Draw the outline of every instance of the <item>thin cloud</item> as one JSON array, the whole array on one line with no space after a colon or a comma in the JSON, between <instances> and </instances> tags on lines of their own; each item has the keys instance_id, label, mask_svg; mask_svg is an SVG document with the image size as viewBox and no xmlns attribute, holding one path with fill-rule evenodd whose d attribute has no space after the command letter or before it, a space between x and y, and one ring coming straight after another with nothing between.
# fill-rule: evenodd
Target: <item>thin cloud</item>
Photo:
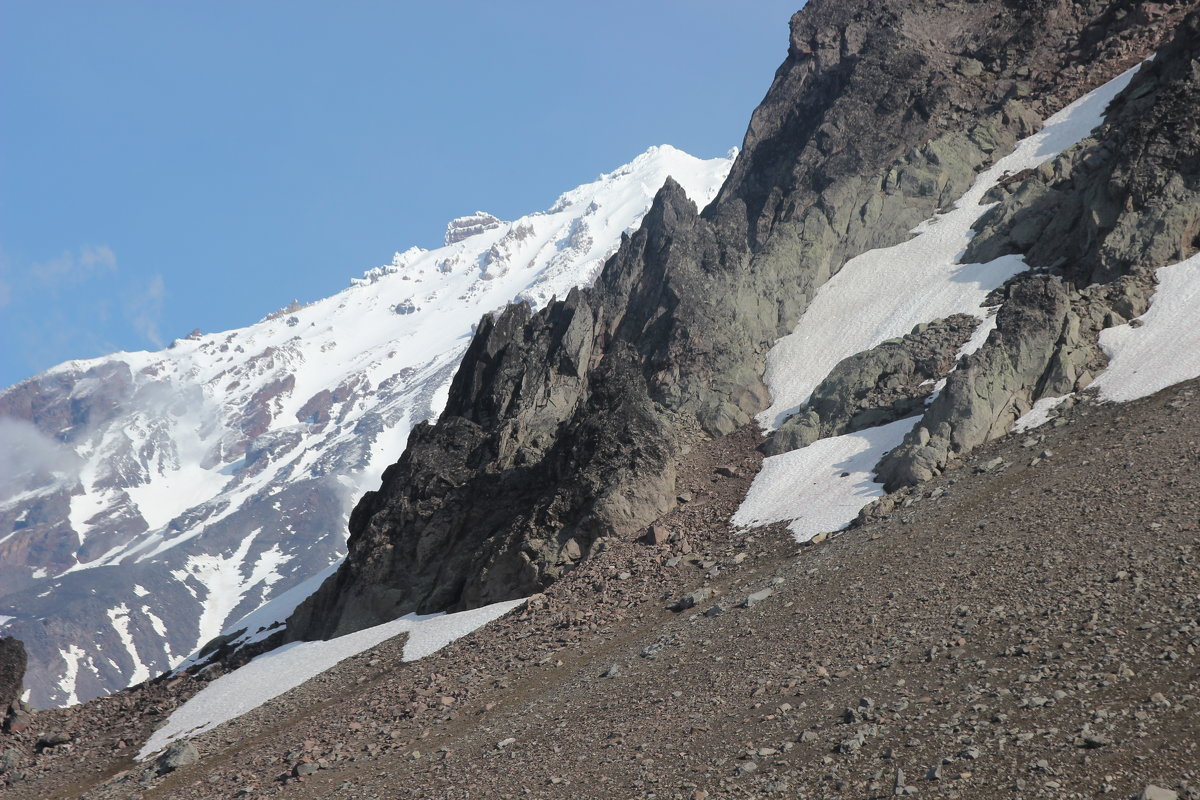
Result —
<instances>
[{"instance_id":1,"label":"thin cloud","mask_svg":"<svg viewBox=\"0 0 1200 800\"><path fill-rule=\"evenodd\" d=\"M84 244L76 253L66 252L56 258L32 264L28 269L28 274L34 281L47 286L67 286L80 284L98 275L115 272L117 268L117 257L108 245L98 245Z\"/></svg>"},{"instance_id":2,"label":"thin cloud","mask_svg":"<svg viewBox=\"0 0 1200 800\"><path fill-rule=\"evenodd\" d=\"M126 317L135 330L144 338L158 348L163 348L163 341L159 330L166 293L165 282L161 274L155 274L149 282L127 298L125 306Z\"/></svg>"}]
</instances>

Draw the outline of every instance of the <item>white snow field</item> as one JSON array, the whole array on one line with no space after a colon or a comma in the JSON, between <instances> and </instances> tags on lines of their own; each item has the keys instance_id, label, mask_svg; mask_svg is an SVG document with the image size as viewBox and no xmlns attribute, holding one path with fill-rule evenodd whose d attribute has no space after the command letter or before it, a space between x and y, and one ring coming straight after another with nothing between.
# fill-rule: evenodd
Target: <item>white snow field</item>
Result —
<instances>
[{"instance_id":1,"label":"white snow field","mask_svg":"<svg viewBox=\"0 0 1200 800\"><path fill-rule=\"evenodd\" d=\"M798 542L805 542L820 533L841 530L853 520L863 506L884 493L881 485L873 480L874 467L884 453L898 445L914 424L915 418L907 418L889 424L815 442L809 446L764 459L762 468L732 520L735 527L757 527L790 519L789 528Z\"/></svg>"},{"instance_id":2,"label":"white snow field","mask_svg":"<svg viewBox=\"0 0 1200 800\"><path fill-rule=\"evenodd\" d=\"M962 312L981 318L980 328L959 354L967 354L982 345L995 320L981 305L990 291L1028 267L1020 256L1007 256L985 264L962 264L960 260L974 232L970 228L991 206L979 203L1004 175L1039 166L1085 138L1101 122L1108 103L1130 82L1136 67L1082 97L1048 119L1042 130L1018 143L1013 152L982 173L952 209L917 226L914 238L895 246L869 251L852 259L820 289L791 334L779 339L768 354L764 379L772 394L772 405L756 418L767 431L776 428L811 396L812 391L842 359L909 332L917 325ZM845 528L868 502L883 494L882 485L872 480L873 467L886 452L898 445L916 421L911 418L873 429L819 441L798 450L768 458L731 523L737 527L753 527L786 520L799 542L822 532Z\"/></svg>"},{"instance_id":3,"label":"white snow field","mask_svg":"<svg viewBox=\"0 0 1200 800\"><path fill-rule=\"evenodd\" d=\"M145 759L179 739L193 737L246 713L343 661L403 632L408 634L403 653L403 661L413 661L425 657L522 605L526 600L518 599L453 614L409 615L380 625L326 641L292 643L264 654L242 667L215 680L173 712L161 728L155 731L139 752L137 759Z\"/></svg>"},{"instance_id":4,"label":"white snow field","mask_svg":"<svg viewBox=\"0 0 1200 800\"><path fill-rule=\"evenodd\" d=\"M1125 324L1101 331L1100 344L1109 358L1109 366L1093 382L1103 400L1123 402L1147 396L1176 383L1200 376L1200 326L1196 323L1200 311L1200 254L1157 270L1158 285L1147 312L1139 318L1140 327Z\"/></svg>"}]
</instances>

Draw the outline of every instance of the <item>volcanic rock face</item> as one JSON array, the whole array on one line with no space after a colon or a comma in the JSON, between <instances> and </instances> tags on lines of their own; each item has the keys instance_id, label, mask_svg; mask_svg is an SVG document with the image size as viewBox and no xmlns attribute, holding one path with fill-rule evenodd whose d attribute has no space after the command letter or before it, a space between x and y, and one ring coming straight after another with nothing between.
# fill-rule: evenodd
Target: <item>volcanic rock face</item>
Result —
<instances>
[{"instance_id":1,"label":"volcanic rock face","mask_svg":"<svg viewBox=\"0 0 1200 800\"><path fill-rule=\"evenodd\" d=\"M939 3L816 1L793 18L789 54L750 124L742 151L717 199L700 215L677 185L667 183L641 227L605 266L597 285L532 315L517 305L482 323L451 388L448 408L436 424L417 427L404 456L352 513L348 561L288 620L290 638L318 638L343 633L406 613L473 605L529 594L564 573L602 537L632 534L672 506L675 459L690 436L729 434L769 403L762 377L765 353L779 336L790 331L819 287L852 255L903 240L914 226L960 195L979 171L1040 125L1041 118L1148 55L1183 9L1128 2L1069 3L1047 0Z\"/></svg>"},{"instance_id":2,"label":"volcanic rock face","mask_svg":"<svg viewBox=\"0 0 1200 800\"><path fill-rule=\"evenodd\" d=\"M1021 274L1006 287L996 329L984 346L953 374L919 427L880 464L880 474L889 489L926 480L946 466L949 457L1009 431L1013 422L1037 400L1085 389L1107 362L1098 345L1099 331L1145 313L1154 290L1153 270L1187 258L1200 247L1200 128L1194 112L1200 102L1200 78L1194 66L1200 55L1200 16L1193 15L1181 24L1174 39L1136 75L1128 88L1112 103L1105 125L1089 138L1020 181L1008 184L1006 197L982 219L966 258L983 262L1007 253L1023 253L1029 264L1049 268L1049 274Z\"/></svg>"}]
</instances>

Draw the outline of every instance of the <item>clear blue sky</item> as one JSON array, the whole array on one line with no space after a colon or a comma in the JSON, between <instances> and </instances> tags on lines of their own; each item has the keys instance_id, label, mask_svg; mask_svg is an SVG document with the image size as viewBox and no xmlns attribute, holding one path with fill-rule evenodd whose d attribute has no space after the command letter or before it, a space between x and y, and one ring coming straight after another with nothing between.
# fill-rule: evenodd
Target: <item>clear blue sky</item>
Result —
<instances>
[{"instance_id":1,"label":"clear blue sky","mask_svg":"<svg viewBox=\"0 0 1200 800\"><path fill-rule=\"evenodd\" d=\"M213 331L249 324L294 299L312 301L346 287L348 280L410 245L437 246L447 219L482 208L507 219L547 207L559 193L627 161L651 145L668 143L707 158L740 144L746 123L787 52L787 20L800 1L614 0L607 2L424 2L261 0L172 2L0 0L0 387L64 360L161 346L195 328Z\"/></svg>"}]
</instances>

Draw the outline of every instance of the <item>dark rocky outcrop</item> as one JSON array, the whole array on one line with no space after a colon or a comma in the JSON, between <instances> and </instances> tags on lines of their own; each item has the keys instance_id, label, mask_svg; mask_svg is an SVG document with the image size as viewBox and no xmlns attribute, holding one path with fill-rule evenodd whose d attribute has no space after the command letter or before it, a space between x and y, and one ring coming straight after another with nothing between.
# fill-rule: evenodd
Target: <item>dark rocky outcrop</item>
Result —
<instances>
[{"instance_id":1,"label":"dark rocky outcrop","mask_svg":"<svg viewBox=\"0 0 1200 800\"><path fill-rule=\"evenodd\" d=\"M806 446L822 438L841 435L888 423L916 414L934 390L935 383L953 368L957 352L968 340L979 323L975 317L961 314L919 326L903 337L886 341L869 350L853 355L840 362L814 390L809 400L772 433L761 449L768 455L775 455Z\"/></svg>"},{"instance_id":2,"label":"dark rocky outcrop","mask_svg":"<svg viewBox=\"0 0 1200 800\"><path fill-rule=\"evenodd\" d=\"M981 262L1009 253L1022 253L1030 264L1048 272L1019 275L1005 287L997 327L984 346L950 376L945 390L930 407L921 424L880 463L879 473L889 490L926 480L943 468L951 457L1005 433L1038 400L1085 389L1107 361L1098 344L1099 331L1145 313L1154 289L1153 269L1187 258L1200 247L1200 125L1194 112L1200 105L1200 77L1195 66L1200 55L1200 16L1193 15L1180 25L1176 36L1112 103L1106 122L1092 137L1002 191L999 204L983 217L965 258Z\"/></svg>"},{"instance_id":3,"label":"dark rocky outcrop","mask_svg":"<svg viewBox=\"0 0 1200 800\"><path fill-rule=\"evenodd\" d=\"M21 641L14 638L5 636L0 638L0 716L4 715L3 710L20 700L23 690L25 673L27 665L27 658L24 646Z\"/></svg>"},{"instance_id":4,"label":"dark rocky outcrop","mask_svg":"<svg viewBox=\"0 0 1200 800\"><path fill-rule=\"evenodd\" d=\"M978 171L1039 125L1041 117L1144 57L1162 33L1134 3L1025 0L938 3L815 0L792 19L789 53L750 124L741 154L719 196L701 215L673 182L662 188L641 227L606 265L596 285L535 313L516 305L483 322L452 386L448 406L437 423L414 429L406 453L354 510L347 562L288 620L290 638L318 638L351 631L404 613L475 605L532 593L570 568L601 537L636 533L673 505L674 465L682 446L693 436L726 434L745 424L769 402L761 379L766 352L779 336L791 330L818 288L858 252L903 241L912 227L964 192Z\"/></svg>"}]
</instances>

